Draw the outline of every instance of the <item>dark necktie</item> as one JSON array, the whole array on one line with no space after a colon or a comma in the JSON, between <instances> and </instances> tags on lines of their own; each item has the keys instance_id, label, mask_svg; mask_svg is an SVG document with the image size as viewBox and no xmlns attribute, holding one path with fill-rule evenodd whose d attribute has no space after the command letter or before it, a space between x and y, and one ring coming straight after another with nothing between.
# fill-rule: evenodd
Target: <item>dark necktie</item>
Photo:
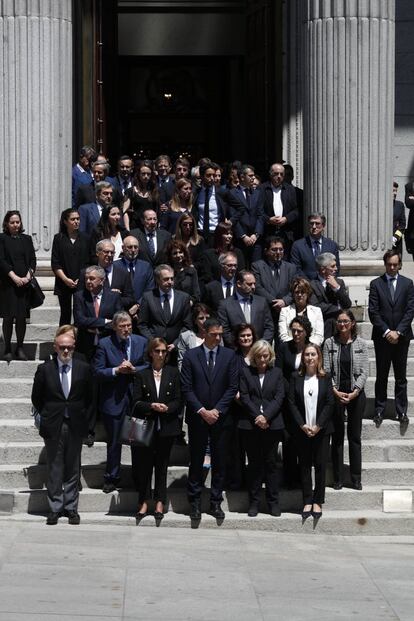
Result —
<instances>
[{"instance_id":1,"label":"dark necktie","mask_svg":"<svg viewBox=\"0 0 414 621\"><path fill-rule=\"evenodd\" d=\"M171 316L171 309L169 300L169 296L168 294L164 294L163 310L165 318L167 322L170 320Z\"/></svg>"},{"instance_id":2,"label":"dark necktie","mask_svg":"<svg viewBox=\"0 0 414 621\"><path fill-rule=\"evenodd\" d=\"M251 323L251 308L250 297L246 297L248 298L243 298L243 312L245 317L246 323Z\"/></svg>"},{"instance_id":3,"label":"dark necktie","mask_svg":"<svg viewBox=\"0 0 414 621\"><path fill-rule=\"evenodd\" d=\"M63 365L62 366L62 381L61 379L62 390L65 397L65 399L67 399L69 395L69 385L68 374L69 365L65 364Z\"/></svg>"},{"instance_id":4,"label":"dark necktie","mask_svg":"<svg viewBox=\"0 0 414 621\"><path fill-rule=\"evenodd\" d=\"M226 283L226 292L225 297L226 299L231 297L231 284L228 280Z\"/></svg>"},{"instance_id":5,"label":"dark necktie","mask_svg":"<svg viewBox=\"0 0 414 621\"><path fill-rule=\"evenodd\" d=\"M319 256L321 252L320 251L320 244L319 240L316 240L312 243L314 243L314 255L315 257Z\"/></svg>"},{"instance_id":6,"label":"dark necktie","mask_svg":"<svg viewBox=\"0 0 414 621\"><path fill-rule=\"evenodd\" d=\"M214 369L214 353L211 349L209 352L208 368L210 377L212 376Z\"/></svg>"},{"instance_id":7,"label":"dark necktie","mask_svg":"<svg viewBox=\"0 0 414 621\"><path fill-rule=\"evenodd\" d=\"M148 235L148 246L151 257L152 258L154 258L155 254L155 248L154 241L153 236L154 238L154 234L153 232L149 232Z\"/></svg>"},{"instance_id":8,"label":"dark necktie","mask_svg":"<svg viewBox=\"0 0 414 621\"><path fill-rule=\"evenodd\" d=\"M250 188L245 188L245 195L248 208L249 209L250 209L251 203L251 192Z\"/></svg>"},{"instance_id":9,"label":"dark necktie","mask_svg":"<svg viewBox=\"0 0 414 621\"><path fill-rule=\"evenodd\" d=\"M205 191L205 202L204 206L203 223L203 234L205 238L208 236L209 232L209 206L210 192L210 188L206 186Z\"/></svg>"},{"instance_id":10,"label":"dark necktie","mask_svg":"<svg viewBox=\"0 0 414 621\"><path fill-rule=\"evenodd\" d=\"M394 285L396 278L394 277L388 279L388 284L391 297L392 301L394 301L395 294L395 290Z\"/></svg>"},{"instance_id":11,"label":"dark necktie","mask_svg":"<svg viewBox=\"0 0 414 621\"><path fill-rule=\"evenodd\" d=\"M134 262L130 261L129 264L129 271L132 277L134 274Z\"/></svg>"}]
</instances>

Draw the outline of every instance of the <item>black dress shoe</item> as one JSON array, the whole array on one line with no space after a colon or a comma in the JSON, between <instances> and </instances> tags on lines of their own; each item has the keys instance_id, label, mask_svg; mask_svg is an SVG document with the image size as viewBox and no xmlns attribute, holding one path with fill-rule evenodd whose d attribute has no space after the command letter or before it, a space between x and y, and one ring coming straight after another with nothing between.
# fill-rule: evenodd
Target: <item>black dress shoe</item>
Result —
<instances>
[{"instance_id":1,"label":"black dress shoe","mask_svg":"<svg viewBox=\"0 0 414 621\"><path fill-rule=\"evenodd\" d=\"M68 519L68 523L72 525L76 525L80 524L80 517L77 511L73 510L69 511L65 511L64 514Z\"/></svg>"},{"instance_id":2,"label":"black dress shoe","mask_svg":"<svg viewBox=\"0 0 414 621\"><path fill-rule=\"evenodd\" d=\"M377 414L373 417L373 421L377 429L378 428L381 426L383 420L381 415Z\"/></svg>"},{"instance_id":3,"label":"black dress shoe","mask_svg":"<svg viewBox=\"0 0 414 621\"><path fill-rule=\"evenodd\" d=\"M210 513L214 518L219 519L224 519L225 515L225 514L221 507L221 503L219 502L211 502L210 505Z\"/></svg>"},{"instance_id":4,"label":"black dress shoe","mask_svg":"<svg viewBox=\"0 0 414 621\"><path fill-rule=\"evenodd\" d=\"M278 503L268 503L269 514L272 516L276 517L280 517L281 516L281 512L280 507Z\"/></svg>"},{"instance_id":5,"label":"black dress shoe","mask_svg":"<svg viewBox=\"0 0 414 621\"><path fill-rule=\"evenodd\" d=\"M3 360L4 360L8 363L12 362L13 356L11 352L12 351L6 351L3 356Z\"/></svg>"},{"instance_id":6,"label":"black dress shoe","mask_svg":"<svg viewBox=\"0 0 414 621\"><path fill-rule=\"evenodd\" d=\"M314 519L318 519L322 517L322 510L320 511L316 511L312 510L312 515Z\"/></svg>"},{"instance_id":7,"label":"black dress shoe","mask_svg":"<svg viewBox=\"0 0 414 621\"><path fill-rule=\"evenodd\" d=\"M361 491L362 490L362 486L361 481L362 480L356 479L352 481L352 487L353 489Z\"/></svg>"},{"instance_id":8,"label":"black dress shoe","mask_svg":"<svg viewBox=\"0 0 414 621\"><path fill-rule=\"evenodd\" d=\"M102 490L105 493L110 493L114 491L116 491L117 488L116 485L112 482L109 481L104 483Z\"/></svg>"},{"instance_id":9,"label":"black dress shoe","mask_svg":"<svg viewBox=\"0 0 414 621\"><path fill-rule=\"evenodd\" d=\"M333 489L336 490L340 490L344 487L343 486L342 482L338 481L335 481L333 484Z\"/></svg>"},{"instance_id":10,"label":"black dress shoe","mask_svg":"<svg viewBox=\"0 0 414 621\"><path fill-rule=\"evenodd\" d=\"M17 347L15 354L16 359L20 361L27 361L27 357L22 347Z\"/></svg>"},{"instance_id":11,"label":"black dress shoe","mask_svg":"<svg viewBox=\"0 0 414 621\"><path fill-rule=\"evenodd\" d=\"M408 425L409 423L409 419L407 415L405 414L397 416L397 419L400 423L402 425Z\"/></svg>"},{"instance_id":12,"label":"black dress shoe","mask_svg":"<svg viewBox=\"0 0 414 621\"><path fill-rule=\"evenodd\" d=\"M49 525L56 525L58 522L59 517L61 517L61 513L57 512L50 512L47 518L46 524Z\"/></svg>"},{"instance_id":13,"label":"black dress shoe","mask_svg":"<svg viewBox=\"0 0 414 621\"><path fill-rule=\"evenodd\" d=\"M200 520L201 518L201 505L200 501L194 501L190 503L190 518L193 520Z\"/></svg>"},{"instance_id":14,"label":"black dress shoe","mask_svg":"<svg viewBox=\"0 0 414 621\"><path fill-rule=\"evenodd\" d=\"M95 438L94 434L89 433L84 441L84 443L87 447L91 448L94 444Z\"/></svg>"},{"instance_id":15,"label":"black dress shoe","mask_svg":"<svg viewBox=\"0 0 414 621\"><path fill-rule=\"evenodd\" d=\"M247 514L250 517L255 517L258 515L259 509L258 503L254 502L252 502L249 506Z\"/></svg>"}]
</instances>

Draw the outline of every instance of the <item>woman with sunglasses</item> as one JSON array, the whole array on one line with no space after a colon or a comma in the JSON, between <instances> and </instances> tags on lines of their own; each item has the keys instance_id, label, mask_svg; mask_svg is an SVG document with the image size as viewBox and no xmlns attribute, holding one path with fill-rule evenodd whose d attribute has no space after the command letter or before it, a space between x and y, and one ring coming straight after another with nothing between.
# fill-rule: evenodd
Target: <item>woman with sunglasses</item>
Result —
<instances>
[{"instance_id":1,"label":"woman with sunglasses","mask_svg":"<svg viewBox=\"0 0 414 621\"><path fill-rule=\"evenodd\" d=\"M332 460L334 479L333 487L337 490L342 489L344 480L344 444L345 410L347 414L347 432L351 481L352 487L357 490L362 490L361 477L362 464L361 451L361 441L362 421L365 409L366 399L364 388L368 375L369 365L368 350L366 341L357 335L355 318L351 310L340 310L336 320L336 334L325 341L323 353L325 368L329 370L332 378L333 390L335 397L335 406L333 419L334 429L332 436Z\"/></svg>"}]
</instances>

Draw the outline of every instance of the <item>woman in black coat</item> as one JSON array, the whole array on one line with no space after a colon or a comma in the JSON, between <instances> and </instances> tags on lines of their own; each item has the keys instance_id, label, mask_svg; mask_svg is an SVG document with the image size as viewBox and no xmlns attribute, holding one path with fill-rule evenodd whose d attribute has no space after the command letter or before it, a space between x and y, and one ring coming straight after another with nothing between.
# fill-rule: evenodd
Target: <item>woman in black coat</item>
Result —
<instances>
[{"instance_id":1,"label":"woman in black coat","mask_svg":"<svg viewBox=\"0 0 414 621\"><path fill-rule=\"evenodd\" d=\"M23 344L26 331L26 319L30 314L30 289L29 282L36 267L36 256L31 236L23 234L23 228L20 211L12 210L6 213L3 222L3 232L0 236L0 315L3 319L2 327L5 347L4 358L8 363L12 360L11 345L13 326L15 320L16 338L17 344L15 353L18 360L28 360L23 349Z\"/></svg>"},{"instance_id":2,"label":"woman in black coat","mask_svg":"<svg viewBox=\"0 0 414 621\"><path fill-rule=\"evenodd\" d=\"M172 240L167 244L165 252L166 256L166 262L174 269L174 288L189 294L192 305L200 301L200 291L198 277L196 269L191 263L189 252L185 244L181 241L176 240Z\"/></svg>"},{"instance_id":3,"label":"woman in black coat","mask_svg":"<svg viewBox=\"0 0 414 621\"><path fill-rule=\"evenodd\" d=\"M333 431L332 417L334 405L334 397L331 378L324 370L322 364L322 354L320 348L313 344L308 344L303 350L301 364L298 371L292 375L289 388L289 400L290 412L295 425L295 437L301 473L303 501L302 519L312 516L319 519L322 515L322 505L325 499L325 480L329 443L329 436ZM315 470L315 487L312 491L312 465Z\"/></svg>"},{"instance_id":4,"label":"woman in black coat","mask_svg":"<svg viewBox=\"0 0 414 621\"><path fill-rule=\"evenodd\" d=\"M51 262L51 266L55 276L54 294L58 296L60 308L60 316L59 325L71 324L72 314L72 300L74 292L77 290L80 272L89 264L88 260L89 254L89 238L79 231L80 218L79 213L70 207L62 212L60 220L60 232L55 235L53 240Z\"/></svg>"},{"instance_id":5,"label":"woman in black coat","mask_svg":"<svg viewBox=\"0 0 414 621\"><path fill-rule=\"evenodd\" d=\"M241 372L240 383L240 401L243 408L238 425L242 432L248 460L249 516L254 518L258 512L263 478L266 485L266 498L270 514L274 516L280 516L276 459L278 445L281 440L284 427L282 412L282 406L285 392L281 369L274 367L275 353L267 341L259 340L251 348L249 353L250 365L243 368Z\"/></svg>"},{"instance_id":6,"label":"woman in black coat","mask_svg":"<svg viewBox=\"0 0 414 621\"><path fill-rule=\"evenodd\" d=\"M150 341L147 353L151 366L141 371L135 376L133 393L134 415L140 418L149 417L155 417L156 421L154 437L150 447L131 446L133 476L137 485L139 496L139 505L136 517L140 520L147 515L151 488L151 481L153 468L155 473L155 484L154 491L155 509L154 516L158 522L162 519L167 498L166 493L167 473L171 449L175 438L180 435L182 424L181 414L183 405L181 396L180 377L178 369L166 365L167 355L167 342L162 338L157 337Z\"/></svg>"}]
</instances>

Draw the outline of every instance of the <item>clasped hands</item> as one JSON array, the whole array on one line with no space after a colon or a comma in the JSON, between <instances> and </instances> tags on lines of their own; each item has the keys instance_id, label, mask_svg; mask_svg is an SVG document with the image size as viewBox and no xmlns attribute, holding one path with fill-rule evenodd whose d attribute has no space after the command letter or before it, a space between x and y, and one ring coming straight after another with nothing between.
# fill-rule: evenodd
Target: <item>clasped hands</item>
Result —
<instances>
[{"instance_id":1,"label":"clasped hands","mask_svg":"<svg viewBox=\"0 0 414 621\"><path fill-rule=\"evenodd\" d=\"M131 374L135 373L135 368L133 364L128 360L123 360L121 364L117 367L116 368L116 374Z\"/></svg>"},{"instance_id":2,"label":"clasped hands","mask_svg":"<svg viewBox=\"0 0 414 621\"><path fill-rule=\"evenodd\" d=\"M385 340L386 339L388 343L395 345L398 344L399 338L399 334L398 332L394 330L390 330L385 336Z\"/></svg>"},{"instance_id":3,"label":"clasped hands","mask_svg":"<svg viewBox=\"0 0 414 621\"><path fill-rule=\"evenodd\" d=\"M200 408L199 413L203 419L207 424L212 425L217 422L217 421L219 417L219 412L217 409L213 408L214 409L209 410L205 408Z\"/></svg>"},{"instance_id":4,"label":"clasped hands","mask_svg":"<svg viewBox=\"0 0 414 621\"><path fill-rule=\"evenodd\" d=\"M320 427L317 425L312 426L305 424L304 423L301 428L308 437L315 437L320 430Z\"/></svg>"},{"instance_id":5,"label":"clasped hands","mask_svg":"<svg viewBox=\"0 0 414 621\"><path fill-rule=\"evenodd\" d=\"M260 429L265 430L269 428L269 424L267 420L264 415L260 414L255 419L255 425L259 427Z\"/></svg>"},{"instance_id":6,"label":"clasped hands","mask_svg":"<svg viewBox=\"0 0 414 621\"><path fill-rule=\"evenodd\" d=\"M164 413L168 411L168 407L167 405L162 403L155 402L150 404L151 410L153 410L156 412L160 413Z\"/></svg>"}]
</instances>

